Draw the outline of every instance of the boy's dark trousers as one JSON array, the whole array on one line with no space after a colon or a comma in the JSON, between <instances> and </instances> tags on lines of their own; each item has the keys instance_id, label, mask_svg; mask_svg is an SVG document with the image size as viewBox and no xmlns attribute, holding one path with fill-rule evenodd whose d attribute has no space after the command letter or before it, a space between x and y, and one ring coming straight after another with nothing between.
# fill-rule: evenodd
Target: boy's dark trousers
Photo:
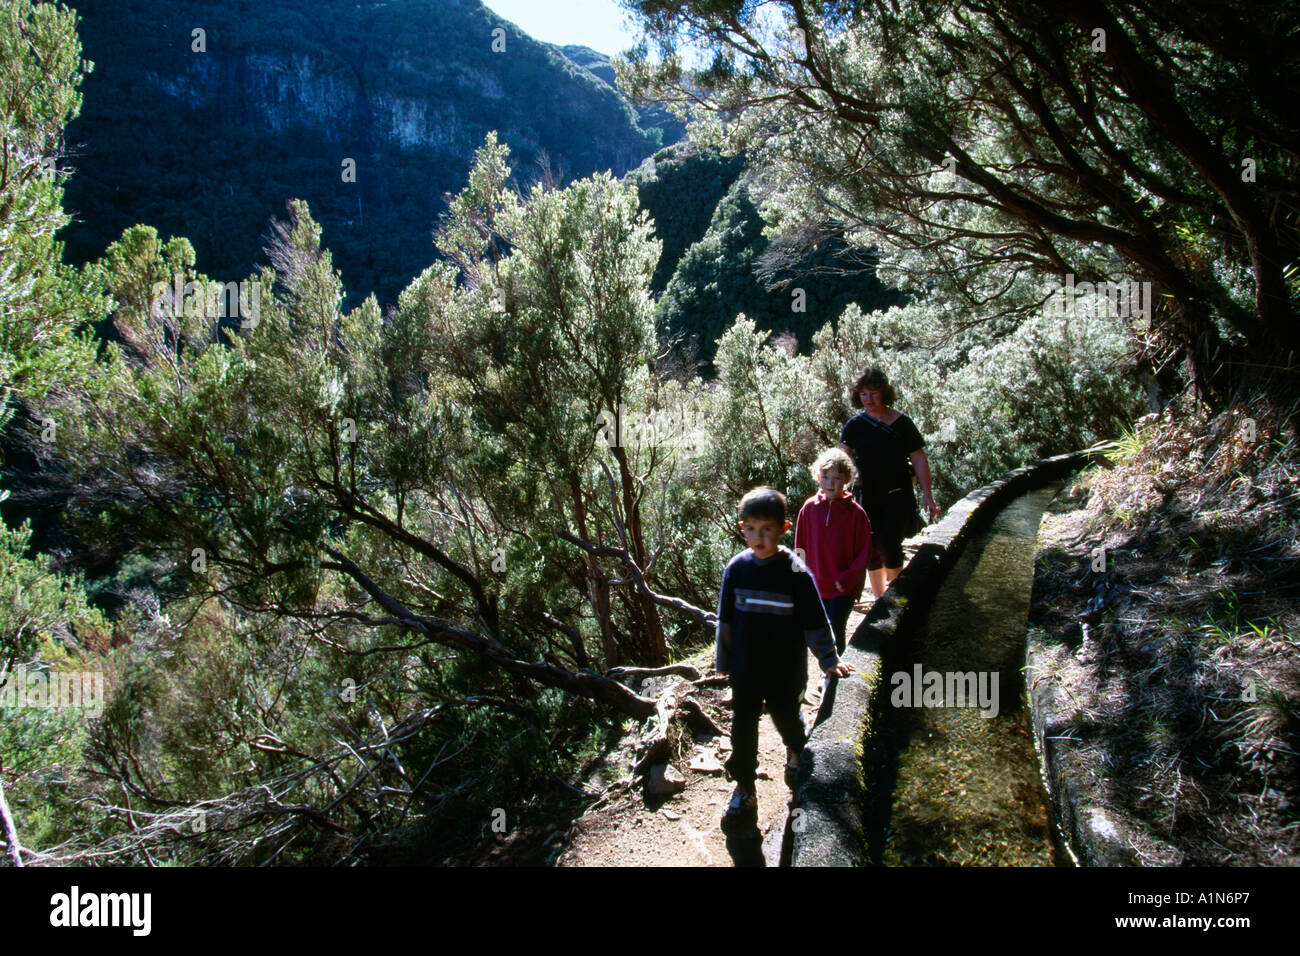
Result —
<instances>
[{"instance_id":1,"label":"boy's dark trousers","mask_svg":"<svg viewBox=\"0 0 1300 956\"><path fill-rule=\"evenodd\" d=\"M765 701L773 722L787 747L801 750L806 742L806 732L799 710L803 695L803 687L776 693L732 688L733 711L731 741L732 753L725 766L729 777L752 791L757 772L759 723Z\"/></svg>"}]
</instances>

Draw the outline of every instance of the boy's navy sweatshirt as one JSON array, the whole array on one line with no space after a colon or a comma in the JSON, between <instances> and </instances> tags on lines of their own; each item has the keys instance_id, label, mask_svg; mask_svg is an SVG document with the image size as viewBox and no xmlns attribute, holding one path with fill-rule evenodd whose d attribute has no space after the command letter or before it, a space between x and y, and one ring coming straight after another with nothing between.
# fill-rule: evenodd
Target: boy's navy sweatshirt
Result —
<instances>
[{"instance_id":1,"label":"boy's navy sweatshirt","mask_svg":"<svg viewBox=\"0 0 1300 956\"><path fill-rule=\"evenodd\" d=\"M806 648L812 651L823 671L838 663L835 641L812 574L805 564L783 546L773 557L759 560L749 548L731 560L724 571L720 595L716 641L716 669L728 672L731 687L748 692L776 695L796 692L807 684Z\"/></svg>"}]
</instances>

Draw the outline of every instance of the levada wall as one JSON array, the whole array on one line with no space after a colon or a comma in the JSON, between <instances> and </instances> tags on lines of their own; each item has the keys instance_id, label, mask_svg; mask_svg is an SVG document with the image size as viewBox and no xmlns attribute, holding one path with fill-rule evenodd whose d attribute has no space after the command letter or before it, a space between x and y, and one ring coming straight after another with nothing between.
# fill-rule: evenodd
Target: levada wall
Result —
<instances>
[{"instance_id":1,"label":"levada wall","mask_svg":"<svg viewBox=\"0 0 1300 956\"><path fill-rule=\"evenodd\" d=\"M833 681L826 687L813 730L801 760L794 801L789 812L780 851L780 863L794 866L855 866L869 862L862 811L868 795L863 756L875 744L872 704L882 674L890 672L902 642L921 624L942 581L972 535L985 526L1007 502L1030 489L1064 477L1084 466L1099 449L1092 449L1042 460L1012 471L992 483L968 494L919 538L919 549L884 594L877 600L853 636L842 659L856 668L852 676Z\"/></svg>"}]
</instances>

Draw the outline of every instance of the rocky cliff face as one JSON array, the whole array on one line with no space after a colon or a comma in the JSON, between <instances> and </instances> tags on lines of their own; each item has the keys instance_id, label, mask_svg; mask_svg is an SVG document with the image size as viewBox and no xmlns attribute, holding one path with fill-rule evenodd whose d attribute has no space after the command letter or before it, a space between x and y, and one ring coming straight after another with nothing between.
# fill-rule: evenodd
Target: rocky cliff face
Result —
<instances>
[{"instance_id":1,"label":"rocky cliff face","mask_svg":"<svg viewBox=\"0 0 1300 956\"><path fill-rule=\"evenodd\" d=\"M669 146L681 140L685 134L685 123L672 114L666 107L658 104L634 105L639 127L648 130L658 129L662 131L663 146ZM585 69L612 88L617 89L615 69L609 56L581 45L566 45L558 48L565 57L575 64Z\"/></svg>"},{"instance_id":2,"label":"rocky cliff face","mask_svg":"<svg viewBox=\"0 0 1300 956\"><path fill-rule=\"evenodd\" d=\"M77 170L67 198L82 220L66 232L70 255L79 259L95 257L127 226L142 220L194 241L203 270L227 279L251 269L267 220L290 198L308 199L351 289L376 290L389 300L434 257L429 236L443 207L443 195L461 186L474 151L493 128L514 151L515 168L527 181L543 160L568 180L607 168L620 176L653 152L663 134L639 128L637 116L615 88L566 58L557 48L533 40L474 0L414 0L360 3L343 0L234 0L221 4L158 0L79 0L83 54L96 65L84 86L83 116L69 128L70 162ZM346 182L340 168L346 159L355 160L356 182Z\"/></svg>"}]
</instances>

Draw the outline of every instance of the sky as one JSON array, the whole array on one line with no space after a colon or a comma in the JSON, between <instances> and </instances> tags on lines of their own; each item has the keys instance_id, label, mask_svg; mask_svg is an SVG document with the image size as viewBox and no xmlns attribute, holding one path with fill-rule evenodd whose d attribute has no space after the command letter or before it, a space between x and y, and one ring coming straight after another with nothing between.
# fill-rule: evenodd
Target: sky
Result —
<instances>
[{"instance_id":1,"label":"sky","mask_svg":"<svg viewBox=\"0 0 1300 956\"><path fill-rule=\"evenodd\" d=\"M629 15L615 0L481 0L485 5L500 16L511 21L536 39L560 45L569 44L585 45L607 55L614 55L634 45L636 34L625 22Z\"/></svg>"}]
</instances>

